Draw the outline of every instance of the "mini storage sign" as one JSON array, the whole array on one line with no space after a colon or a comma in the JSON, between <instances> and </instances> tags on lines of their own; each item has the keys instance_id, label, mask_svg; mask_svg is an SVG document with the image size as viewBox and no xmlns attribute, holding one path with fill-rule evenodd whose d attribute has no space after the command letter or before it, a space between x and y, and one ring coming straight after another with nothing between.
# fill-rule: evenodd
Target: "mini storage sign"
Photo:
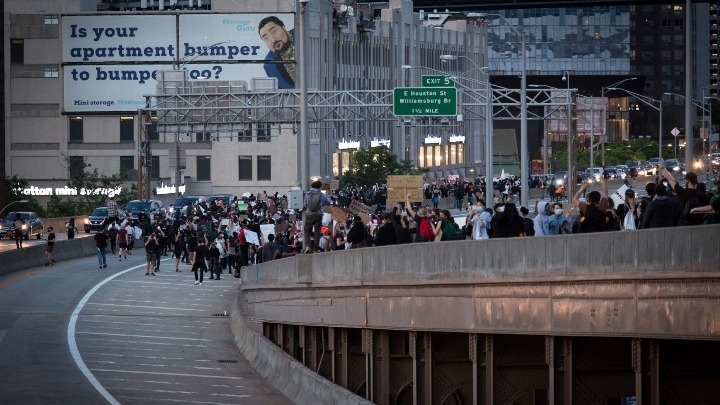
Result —
<instances>
[{"instance_id":1,"label":"mini storage sign","mask_svg":"<svg viewBox=\"0 0 720 405\"><path fill-rule=\"evenodd\" d=\"M267 77L262 64L269 51L258 34L258 24L264 18L272 15L281 19L289 32L294 27L294 13L278 13L274 14L182 14L140 15L62 15L62 52L64 87L64 111L69 112L113 112L134 111L145 105L144 95L155 94L157 70L173 70L175 65L188 70L189 79L216 80L244 80L250 82L253 77Z\"/></svg>"}]
</instances>

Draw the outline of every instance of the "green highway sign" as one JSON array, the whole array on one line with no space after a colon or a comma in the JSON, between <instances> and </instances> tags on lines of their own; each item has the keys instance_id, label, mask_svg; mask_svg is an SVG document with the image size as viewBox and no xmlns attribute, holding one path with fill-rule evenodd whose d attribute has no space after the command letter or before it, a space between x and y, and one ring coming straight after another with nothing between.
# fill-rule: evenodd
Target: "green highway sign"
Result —
<instances>
[{"instance_id":1,"label":"green highway sign","mask_svg":"<svg viewBox=\"0 0 720 405\"><path fill-rule=\"evenodd\" d=\"M454 87L402 87L394 89L393 96L393 114L396 116L452 116L457 114L457 93Z\"/></svg>"},{"instance_id":2,"label":"green highway sign","mask_svg":"<svg viewBox=\"0 0 720 405\"><path fill-rule=\"evenodd\" d=\"M421 78L421 83L422 87L454 87L455 83L454 80L447 76L441 75L423 75Z\"/></svg>"}]
</instances>

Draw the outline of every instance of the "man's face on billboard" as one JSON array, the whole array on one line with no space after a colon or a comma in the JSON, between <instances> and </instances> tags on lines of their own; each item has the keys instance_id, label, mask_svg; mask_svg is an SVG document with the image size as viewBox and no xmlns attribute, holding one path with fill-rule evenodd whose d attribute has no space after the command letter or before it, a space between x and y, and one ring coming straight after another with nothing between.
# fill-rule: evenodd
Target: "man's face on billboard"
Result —
<instances>
[{"instance_id":1,"label":"man's face on billboard","mask_svg":"<svg viewBox=\"0 0 720 405\"><path fill-rule=\"evenodd\" d=\"M290 35L285 29L285 28L273 22L269 22L262 27L260 31L260 36L269 49L277 53L285 52L290 44Z\"/></svg>"}]
</instances>

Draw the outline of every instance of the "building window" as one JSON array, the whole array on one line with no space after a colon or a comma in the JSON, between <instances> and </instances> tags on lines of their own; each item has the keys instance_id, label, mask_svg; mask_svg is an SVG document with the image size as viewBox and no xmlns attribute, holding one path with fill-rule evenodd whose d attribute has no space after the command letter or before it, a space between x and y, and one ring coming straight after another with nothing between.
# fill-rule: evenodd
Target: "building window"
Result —
<instances>
[{"instance_id":1,"label":"building window","mask_svg":"<svg viewBox=\"0 0 720 405\"><path fill-rule=\"evenodd\" d=\"M57 25L59 24L59 20L58 15L53 14L51 15L45 15L44 18L44 24L47 25Z\"/></svg>"},{"instance_id":2,"label":"building window","mask_svg":"<svg viewBox=\"0 0 720 405\"><path fill-rule=\"evenodd\" d=\"M51 67L45 67L44 76L46 78L58 78L59 76L59 69L56 65Z\"/></svg>"},{"instance_id":3,"label":"building window","mask_svg":"<svg viewBox=\"0 0 720 405\"><path fill-rule=\"evenodd\" d=\"M271 177L271 156L257 156L257 181L268 181L272 180Z\"/></svg>"},{"instance_id":4,"label":"building window","mask_svg":"<svg viewBox=\"0 0 720 405\"><path fill-rule=\"evenodd\" d=\"M24 63L24 39L11 39L10 59L11 63L15 63L20 64Z\"/></svg>"},{"instance_id":5,"label":"building window","mask_svg":"<svg viewBox=\"0 0 720 405\"><path fill-rule=\"evenodd\" d=\"M238 181L249 181L253 180L252 175L252 156L239 156L238 164L239 170L239 174Z\"/></svg>"},{"instance_id":6,"label":"building window","mask_svg":"<svg viewBox=\"0 0 720 405\"><path fill-rule=\"evenodd\" d=\"M196 180L199 181L211 181L211 156L196 156L196 163L197 167Z\"/></svg>"},{"instance_id":7,"label":"building window","mask_svg":"<svg viewBox=\"0 0 720 405\"><path fill-rule=\"evenodd\" d=\"M68 161L69 165L69 175L70 179L76 178L82 176L85 168L85 162L83 156L70 156Z\"/></svg>"},{"instance_id":8,"label":"building window","mask_svg":"<svg viewBox=\"0 0 720 405\"><path fill-rule=\"evenodd\" d=\"M126 117L120 117L120 142L134 142L134 117L124 116Z\"/></svg>"},{"instance_id":9,"label":"building window","mask_svg":"<svg viewBox=\"0 0 720 405\"><path fill-rule=\"evenodd\" d=\"M151 161L151 179L159 179L160 177L160 160L159 156L152 156Z\"/></svg>"},{"instance_id":10,"label":"building window","mask_svg":"<svg viewBox=\"0 0 720 405\"><path fill-rule=\"evenodd\" d=\"M198 142L209 142L210 140L210 133L208 132L197 132L195 141Z\"/></svg>"},{"instance_id":11,"label":"building window","mask_svg":"<svg viewBox=\"0 0 720 405\"><path fill-rule=\"evenodd\" d=\"M70 117L69 124L69 142L83 142L83 117Z\"/></svg>"},{"instance_id":12,"label":"building window","mask_svg":"<svg viewBox=\"0 0 720 405\"><path fill-rule=\"evenodd\" d=\"M134 156L120 156L120 173L122 177L122 178L126 179L129 171L135 169L134 161Z\"/></svg>"},{"instance_id":13,"label":"building window","mask_svg":"<svg viewBox=\"0 0 720 405\"><path fill-rule=\"evenodd\" d=\"M264 122L262 123L258 123L257 126L257 141L260 142L270 142L271 140L271 127L270 123Z\"/></svg>"}]
</instances>

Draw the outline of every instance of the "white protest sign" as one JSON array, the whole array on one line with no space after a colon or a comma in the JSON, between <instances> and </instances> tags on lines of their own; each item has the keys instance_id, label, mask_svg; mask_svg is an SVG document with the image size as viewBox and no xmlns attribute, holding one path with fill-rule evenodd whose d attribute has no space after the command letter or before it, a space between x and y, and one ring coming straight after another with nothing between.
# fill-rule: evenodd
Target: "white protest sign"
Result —
<instances>
[{"instance_id":1,"label":"white protest sign","mask_svg":"<svg viewBox=\"0 0 720 405\"><path fill-rule=\"evenodd\" d=\"M612 198L615 207L618 207L625 202L625 193L628 188L626 185L622 185L620 188L610 195L610 198Z\"/></svg>"},{"instance_id":2,"label":"white protest sign","mask_svg":"<svg viewBox=\"0 0 720 405\"><path fill-rule=\"evenodd\" d=\"M268 235L273 234L275 234L275 225L273 224L261 224L260 227L263 237L263 240L266 244L268 241Z\"/></svg>"},{"instance_id":3,"label":"white protest sign","mask_svg":"<svg viewBox=\"0 0 720 405\"><path fill-rule=\"evenodd\" d=\"M258 246L260 245L259 241L258 234L254 232L247 229L244 230L245 236L245 240L246 238L247 243L253 244Z\"/></svg>"}]
</instances>

